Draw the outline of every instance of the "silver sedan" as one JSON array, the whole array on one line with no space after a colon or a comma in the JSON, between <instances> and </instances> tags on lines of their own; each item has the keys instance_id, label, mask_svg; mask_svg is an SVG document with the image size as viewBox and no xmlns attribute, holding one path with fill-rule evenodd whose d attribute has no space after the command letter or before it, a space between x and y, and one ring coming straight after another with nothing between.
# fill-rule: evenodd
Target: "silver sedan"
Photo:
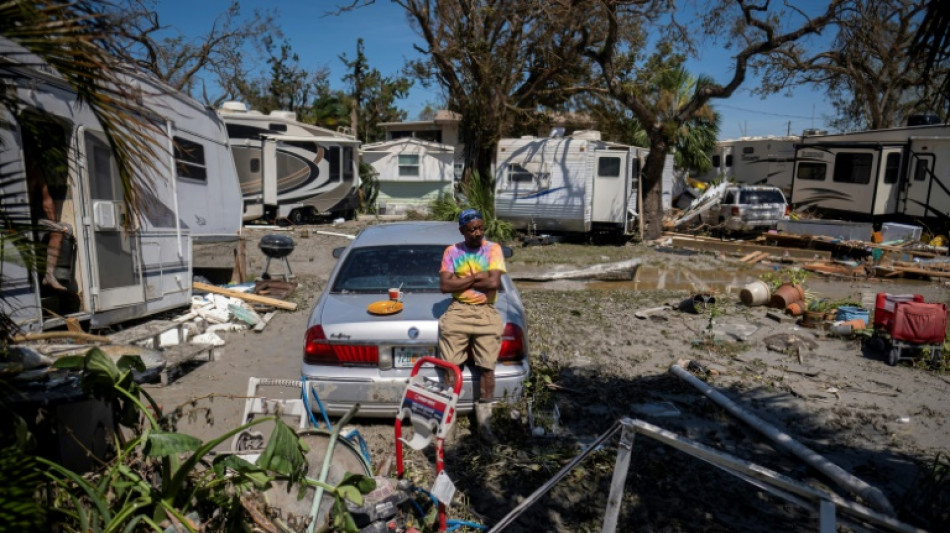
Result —
<instances>
[{"instance_id":1,"label":"silver sedan","mask_svg":"<svg viewBox=\"0 0 950 533\"><path fill-rule=\"evenodd\" d=\"M362 404L358 416L373 417L395 416L415 361L424 356L437 356L438 320L451 302L451 295L440 293L439 272L443 252L447 246L463 240L456 224L441 222L407 222L370 226L364 229L350 245L340 251L338 261L308 320L303 354L302 375L313 387L328 415L342 415L356 402ZM524 310L519 293L508 276L504 274L496 305L505 325L501 350L495 371L496 383L493 399L509 400L521 398L524 382L529 375L529 351ZM457 409L461 414L473 410L473 366L467 363L463 370L464 383ZM388 300L391 287L402 291L402 308L396 312L380 302ZM434 383L439 379L436 369L425 366L419 371Z\"/></svg>"}]
</instances>

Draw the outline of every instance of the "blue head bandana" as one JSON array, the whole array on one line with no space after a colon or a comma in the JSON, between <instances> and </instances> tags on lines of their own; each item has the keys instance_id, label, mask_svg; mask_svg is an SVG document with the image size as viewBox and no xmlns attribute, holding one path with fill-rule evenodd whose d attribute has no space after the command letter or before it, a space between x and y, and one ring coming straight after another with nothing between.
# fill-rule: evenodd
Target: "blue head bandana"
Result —
<instances>
[{"instance_id":1,"label":"blue head bandana","mask_svg":"<svg viewBox=\"0 0 950 533\"><path fill-rule=\"evenodd\" d=\"M458 221L459 223L459 227L461 228L465 226L470 222L477 219L483 219L482 214L478 211L474 209L466 209L460 213Z\"/></svg>"}]
</instances>

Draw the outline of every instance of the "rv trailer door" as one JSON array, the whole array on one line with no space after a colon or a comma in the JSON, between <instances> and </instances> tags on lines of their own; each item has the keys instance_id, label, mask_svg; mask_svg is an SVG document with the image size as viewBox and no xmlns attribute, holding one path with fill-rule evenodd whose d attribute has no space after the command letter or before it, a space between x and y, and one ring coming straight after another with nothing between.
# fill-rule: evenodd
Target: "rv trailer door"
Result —
<instances>
[{"instance_id":1,"label":"rv trailer door","mask_svg":"<svg viewBox=\"0 0 950 533\"><path fill-rule=\"evenodd\" d=\"M627 178L627 152L617 151L598 151L595 158L592 199L591 222L625 224L626 220Z\"/></svg>"},{"instance_id":2,"label":"rv trailer door","mask_svg":"<svg viewBox=\"0 0 950 533\"><path fill-rule=\"evenodd\" d=\"M910 162L905 178L901 208L902 213L909 216L936 218L950 216L950 182L947 178L946 161L938 156L950 149L950 139L942 138L928 138L926 139L912 139L910 145Z\"/></svg>"},{"instance_id":3,"label":"rv trailer door","mask_svg":"<svg viewBox=\"0 0 950 533\"><path fill-rule=\"evenodd\" d=\"M87 234L90 238L87 246L90 257L91 283L94 311L102 311L144 302L144 291L136 232L127 231L127 216L117 166L109 146L101 135L94 132L81 130L83 172L86 178L84 186L88 192L84 209L86 213L85 219L91 222L91 230Z\"/></svg>"}]
</instances>

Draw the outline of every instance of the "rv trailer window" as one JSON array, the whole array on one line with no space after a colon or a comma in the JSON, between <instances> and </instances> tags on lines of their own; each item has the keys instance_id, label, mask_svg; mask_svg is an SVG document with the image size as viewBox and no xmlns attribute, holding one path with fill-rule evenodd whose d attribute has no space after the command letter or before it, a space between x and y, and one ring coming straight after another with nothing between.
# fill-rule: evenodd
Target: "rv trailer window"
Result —
<instances>
[{"instance_id":1,"label":"rv trailer window","mask_svg":"<svg viewBox=\"0 0 950 533\"><path fill-rule=\"evenodd\" d=\"M713 168L719 168L721 164L721 156L717 154L712 156L712 164Z\"/></svg>"},{"instance_id":2,"label":"rv trailer window","mask_svg":"<svg viewBox=\"0 0 950 533\"><path fill-rule=\"evenodd\" d=\"M270 123L269 126L270 131L279 132L287 132L287 126L286 124L276 123Z\"/></svg>"},{"instance_id":3,"label":"rv trailer window","mask_svg":"<svg viewBox=\"0 0 950 533\"><path fill-rule=\"evenodd\" d=\"M337 182L341 181L340 149L338 146L331 146L325 152L327 161L330 169L329 174L329 182Z\"/></svg>"},{"instance_id":4,"label":"rv trailer window","mask_svg":"<svg viewBox=\"0 0 950 533\"><path fill-rule=\"evenodd\" d=\"M531 182L534 180L534 174L518 164L512 164L508 165L508 175L509 181L518 183Z\"/></svg>"},{"instance_id":5,"label":"rv trailer window","mask_svg":"<svg viewBox=\"0 0 950 533\"><path fill-rule=\"evenodd\" d=\"M753 154L755 150L754 151L754 147L750 146L746 147L742 147L744 148L742 150L743 154Z\"/></svg>"},{"instance_id":6,"label":"rv trailer window","mask_svg":"<svg viewBox=\"0 0 950 533\"><path fill-rule=\"evenodd\" d=\"M803 162L799 162L796 179L807 180L815 180L824 181L826 174L826 169L827 165L825 163Z\"/></svg>"},{"instance_id":7,"label":"rv trailer window","mask_svg":"<svg viewBox=\"0 0 950 533\"><path fill-rule=\"evenodd\" d=\"M404 176L416 177L420 176L419 159L419 154L408 154L406 155L398 155L398 165L399 169L398 176Z\"/></svg>"},{"instance_id":8,"label":"rv trailer window","mask_svg":"<svg viewBox=\"0 0 950 533\"><path fill-rule=\"evenodd\" d=\"M600 157L598 160L598 177L620 177L621 161L619 157Z\"/></svg>"},{"instance_id":9,"label":"rv trailer window","mask_svg":"<svg viewBox=\"0 0 950 533\"><path fill-rule=\"evenodd\" d=\"M725 165L727 168L732 166L733 163L732 154L727 154L725 160Z\"/></svg>"},{"instance_id":10,"label":"rv trailer window","mask_svg":"<svg viewBox=\"0 0 950 533\"><path fill-rule=\"evenodd\" d=\"M928 165L928 161L923 159L918 159L917 162L914 175L914 181L925 181L929 167Z\"/></svg>"},{"instance_id":11,"label":"rv trailer window","mask_svg":"<svg viewBox=\"0 0 950 533\"><path fill-rule=\"evenodd\" d=\"M833 181L842 183L866 184L870 183L871 170L873 159L873 155L869 153L853 153L844 152L836 154Z\"/></svg>"},{"instance_id":12,"label":"rv trailer window","mask_svg":"<svg viewBox=\"0 0 950 533\"><path fill-rule=\"evenodd\" d=\"M179 178L188 178L203 181L207 181L207 173L203 146L201 144L178 137L174 137L173 140L177 174Z\"/></svg>"},{"instance_id":13,"label":"rv trailer window","mask_svg":"<svg viewBox=\"0 0 950 533\"><path fill-rule=\"evenodd\" d=\"M350 183L354 181L354 172L353 159L354 149L351 147L347 147L343 149L343 168L342 174L345 182Z\"/></svg>"},{"instance_id":14,"label":"rv trailer window","mask_svg":"<svg viewBox=\"0 0 950 533\"><path fill-rule=\"evenodd\" d=\"M901 156L900 153L889 153L886 159L884 181L885 184L891 184L896 183L898 179Z\"/></svg>"}]
</instances>

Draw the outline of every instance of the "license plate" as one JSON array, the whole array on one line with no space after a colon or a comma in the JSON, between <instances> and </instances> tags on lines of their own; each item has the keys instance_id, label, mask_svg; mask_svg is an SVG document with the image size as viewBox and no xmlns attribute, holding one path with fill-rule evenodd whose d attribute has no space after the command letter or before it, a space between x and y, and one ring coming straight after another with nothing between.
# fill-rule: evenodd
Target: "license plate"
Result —
<instances>
[{"instance_id":1,"label":"license plate","mask_svg":"<svg viewBox=\"0 0 950 533\"><path fill-rule=\"evenodd\" d=\"M393 358L395 367L411 367L421 358L426 356L435 357L435 346L397 346L393 348Z\"/></svg>"}]
</instances>

